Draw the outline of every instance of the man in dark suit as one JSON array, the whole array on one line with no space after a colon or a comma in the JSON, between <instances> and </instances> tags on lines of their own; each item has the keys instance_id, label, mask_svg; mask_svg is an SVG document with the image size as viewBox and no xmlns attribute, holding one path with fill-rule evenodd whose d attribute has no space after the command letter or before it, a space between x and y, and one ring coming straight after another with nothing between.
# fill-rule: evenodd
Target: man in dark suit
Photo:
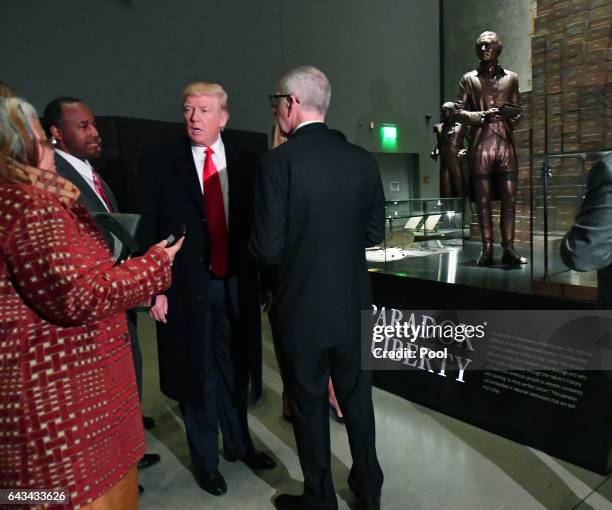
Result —
<instances>
[{"instance_id":1,"label":"man in dark suit","mask_svg":"<svg viewBox=\"0 0 612 510\"><path fill-rule=\"evenodd\" d=\"M287 142L264 155L260 160L261 170L257 179L254 226L250 248L264 266L278 266L270 315L287 380L298 452L304 476L304 494L297 496L281 494L274 503L278 509L337 509L337 502L330 469L330 446L327 393L330 374L345 419L353 461L348 483L364 509L379 508L383 474L376 457L374 417L371 392L371 374L360 369L360 312L371 309L371 291L364 249L381 242L384 236L384 196L378 169L374 159L368 152L348 142L329 130L324 121L331 94L331 87L325 75L316 68L305 66L291 71L280 81L278 93L270 97L281 129L290 138Z\"/></svg>"},{"instance_id":2,"label":"man in dark suit","mask_svg":"<svg viewBox=\"0 0 612 510\"><path fill-rule=\"evenodd\" d=\"M187 137L178 143L157 148L144 156L139 175L139 208L143 216L139 232L140 247L144 248L186 226L184 246L173 265L173 285L165 295L157 296L150 313L156 321L160 369L161 389L169 397L179 402L185 425L195 474L201 488L214 495L223 495L228 488L218 469L218 429L221 428L225 458L230 461L241 460L254 469L271 469L276 465L269 456L255 450L249 433L247 419L248 369L245 355L251 342L258 341L259 304L257 267L247 249L252 217L254 158L225 143L220 134L228 120L227 95L220 85L196 81L186 88L183 97L183 113Z\"/></svg>"},{"instance_id":3,"label":"man in dark suit","mask_svg":"<svg viewBox=\"0 0 612 510\"><path fill-rule=\"evenodd\" d=\"M593 166L588 177L587 192L571 229L564 237L561 246L561 257L564 263L572 269L579 271L598 271L598 302L604 306L612 306L612 154L608 154Z\"/></svg>"},{"instance_id":4,"label":"man in dark suit","mask_svg":"<svg viewBox=\"0 0 612 510\"><path fill-rule=\"evenodd\" d=\"M56 140L55 163L58 173L76 185L81 193L78 200L90 213L105 212L119 212L119 204L113 192L89 162L99 158L102 150L102 142L97 129L94 115L89 107L79 99L72 97L59 97L50 102L45 108L43 116L43 124L47 134ZM137 313L131 309L127 314L137 385L140 399L142 400L142 357L137 332ZM140 470L160 462L160 454L145 454L138 464ZM101 230L113 252L114 240L111 234L102 229Z\"/></svg>"}]
</instances>

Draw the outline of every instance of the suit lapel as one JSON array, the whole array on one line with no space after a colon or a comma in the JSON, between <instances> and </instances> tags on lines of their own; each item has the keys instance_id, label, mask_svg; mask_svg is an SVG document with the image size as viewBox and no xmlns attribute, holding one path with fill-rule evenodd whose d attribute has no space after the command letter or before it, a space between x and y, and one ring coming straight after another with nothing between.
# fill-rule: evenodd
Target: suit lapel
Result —
<instances>
[{"instance_id":1,"label":"suit lapel","mask_svg":"<svg viewBox=\"0 0 612 510\"><path fill-rule=\"evenodd\" d=\"M107 211L106 207L84 178L76 171L72 165L61 156L56 153L54 157L57 170L59 174L74 184L81 192L81 194L78 201L90 211ZM105 191L109 187L105 186ZM113 202L113 208L115 205Z\"/></svg>"},{"instance_id":2,"label":"suit lapel","mask_svg":"<svg viewBox=\"0 0 612 510\"><path fill-rule=\"evenodd\" d=\"M224 143L225 149L226 163L226 167L228 183L228 202L231 202L231 195L233 188L235 191L238 187L237 182L239 178L238 167L237 163L239 158L239 152L232 146Z\"/></svg>"},{"instance_id":3,"label":"suit lapel","mask_svg":"<svg viewBox=\"0 0 612 510\"><path fill-rule=\"evenodd\" d=\"M200 186L197 172L203 169L197 169L196 170L190 143L187 139L181 148L181 151L179 156L181 177L190 197L194 200L203 218L204 216L203 194Z\"/></svg>"},{"instance_id":4,"label":"suit lapel","mask_svg":"<svg viewBox=\"0 0 612 510\"><path fill-rule=\"evenodd\" d=\"M240 163L241 152L233 146L229 144L224 143L226 156L227 177L228 187L228 234L232 231L238 214L241 214L237 208L247 206L242 202L244 201L241 193L244 189L243 180L245 176L242 172L243 169ZM249 212L244 213L249 215Z\"/></svg>"}]
</instances>

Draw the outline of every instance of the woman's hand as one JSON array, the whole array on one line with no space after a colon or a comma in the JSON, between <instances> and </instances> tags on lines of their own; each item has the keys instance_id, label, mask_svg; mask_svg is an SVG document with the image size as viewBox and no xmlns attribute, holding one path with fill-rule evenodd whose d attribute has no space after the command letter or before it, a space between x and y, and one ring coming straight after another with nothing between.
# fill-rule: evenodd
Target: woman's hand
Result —
<instances>
[{"instance_id":1,"label":"woman's hand","mask_svg":"<svg viewBox=\"0 0 612 510\"><path fill-rule=\"evenodd\" d=\"M153 304L149 310L149 315L155 320L165 323L167 322L168 302L166 295L158 295L153 297ZM165 247L168 243L165 239L154 246L162 248L165 252L169 259L172 266L172 264L176 255L183 245L184 239L184 235L175 244L170 247Z\"/></svg>"},{"instance_id":2,"label":"woman's hand","mask_svg":"<svg viewBox=\"0 0 612 510\"><path fill-rule=\"evenodd\" d=\"M181 248L183 244L184 240L184 235L171 247L166 247L167 243L166 239L160 242L155 245L163 249L170 260L171 265L172 264L177 253Z\"/></svg>"},{"instance_id":3,"label":"woman's hand","mask_svg":"<svg viewBox=\"0 0 612 510\"><path fill-rule=\"evenodd\" d=\"M168 302L166 295L158 295L153 297L154 303L149 310L149 314L154 320L159 321L165 323L167 322Z\"/></svg>"}]
</instances>

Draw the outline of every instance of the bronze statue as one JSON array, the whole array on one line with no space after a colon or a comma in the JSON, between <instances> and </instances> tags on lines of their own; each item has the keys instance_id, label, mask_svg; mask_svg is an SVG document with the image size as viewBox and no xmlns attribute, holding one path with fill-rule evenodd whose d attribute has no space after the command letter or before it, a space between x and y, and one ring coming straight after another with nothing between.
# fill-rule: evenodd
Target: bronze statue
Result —
<instances>
[{"instance_id":1,"label":"bronze statue","mask_svg":"<svg viewBox=\"0 0 612 510\"><path fill-rule=\"evenodd\" d=\"M435 162L440 156L440 197L446 198L453 197L465 198L467 187L467 175L463 169L462 160L465 154L463 143L465 136L465 126L455 121L455 102L445 102L441 108L441 122L434 125L433 130L437 137L437 145L431 153L431 157Z\"/></svg>"},{"instance_id":2,"label":"bronze statue","mask_svg":"<svg viewBox=\"0 0 612 510\"><path fill-rule=\"evenodd\" d=\"M528 261L514 250L515 207L518 171L516 153L511 132L522 116L517 74L498 65L498 58L502 51L502 45L496 33L487 31L479 35L476 44L476 52L480 62L478 68L465 74L460 81L456 118L461 123L470 126L470 137L469 160L471 168L470 187L476 202L482 247L477 263L483 267L493 263L493 241L491 201L497 196L501 201L501 212L500 225L503 251L502 263L508 265L524 264Z\"/></svg>"}]
</instances>

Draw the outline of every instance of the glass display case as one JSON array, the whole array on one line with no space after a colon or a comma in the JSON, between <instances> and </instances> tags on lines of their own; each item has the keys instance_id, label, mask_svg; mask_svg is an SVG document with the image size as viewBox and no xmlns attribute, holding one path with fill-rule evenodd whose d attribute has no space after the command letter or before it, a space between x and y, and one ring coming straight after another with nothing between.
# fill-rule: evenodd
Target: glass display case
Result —
<instances>
[{"instance_id":1,"label":"glass display case","mask_svg":"<svg viewBox=\"0 0 612 510\"><path fill-rule=\"evenodd\" d=\"M551 154L545 154L535 160L532 172L533 193L532 222L532 279L536 287L543 289L562 286L570 288L569 294L579 294L581 286L586 294L592 294L597 285L597 277L595 272L578 272L565 267L560 256L560 247L563 237L572 226L586 192L588 172L593 164L610 151L586 152L566 152Z\"/></svg>"},{"instance_id":2,"label":"glass display case","mask_svg":"<svg viewBox=\"0 0 612 510\"><path fill-rule=\"evenodd\" d=\"M401 271L402 267L408 265L410 259L459 248L463 243L465 228L464 222L466 207L466 200L459 198L430 198L393 201L385 202L385 239L380 245L367 249L366 258L371 269Z\"/></svg>"}]
</instances>

